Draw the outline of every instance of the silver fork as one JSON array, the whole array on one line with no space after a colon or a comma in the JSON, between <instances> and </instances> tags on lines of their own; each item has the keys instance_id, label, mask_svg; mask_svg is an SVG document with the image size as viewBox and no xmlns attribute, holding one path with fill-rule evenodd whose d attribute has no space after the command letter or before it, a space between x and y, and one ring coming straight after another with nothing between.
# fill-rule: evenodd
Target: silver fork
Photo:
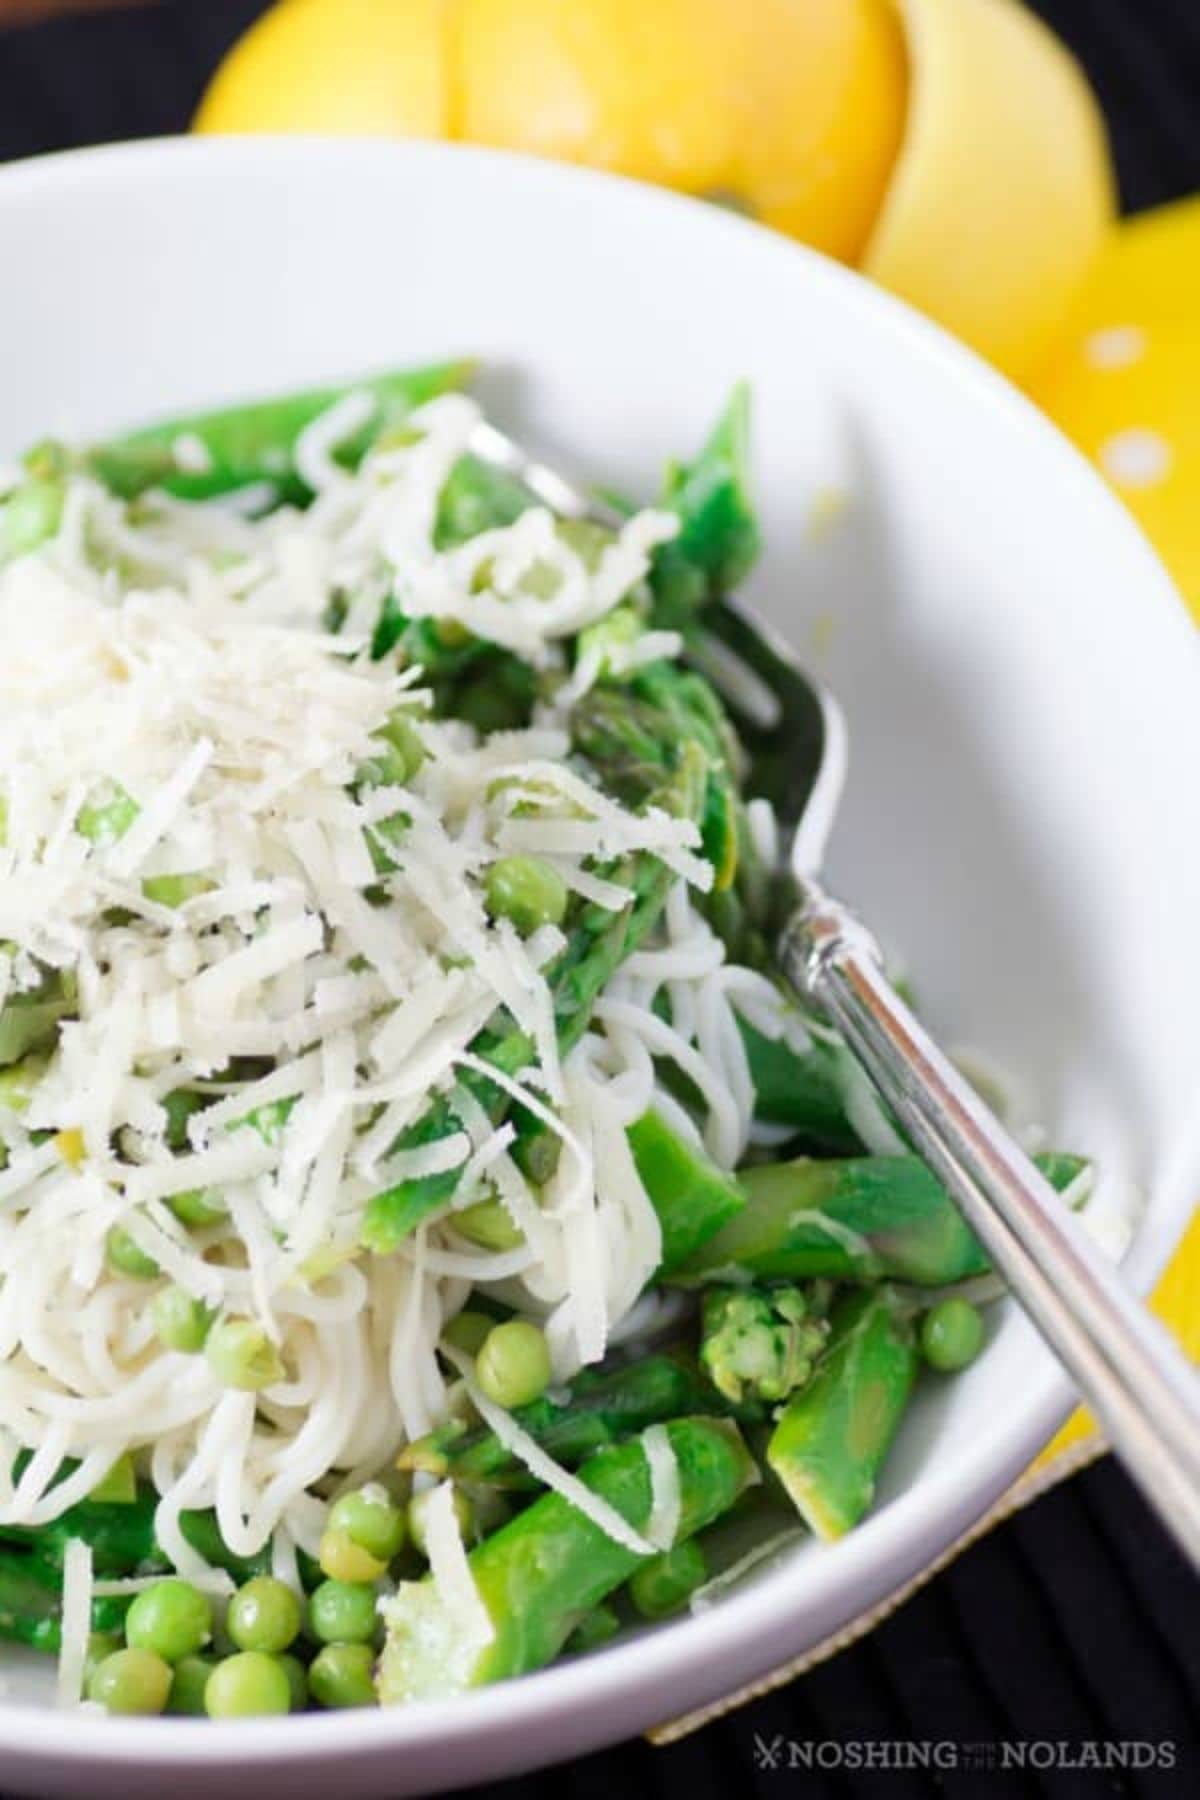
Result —
<instances>
[{"instance_id":1,"label":"silver fork","mask_svg":"<svg viewBox=\"0 0 1200 1800\"><path fill-rule=\"evenodd\" d=\"M726 599L707 611L704 625L777 700L775 709L751 708L744 727L766 790L792 835L789 863L799 900L778 944L779 963L790 984L835 1022L847 1046L904 1127L913 1145L947 1189L1016 1297L1101 1421L1110 1443L1192 1562L1200 1569L1200 1379L1163 1327L1137 1300L1048 1183L888 983L876 940L850 910L826 892L818 876L843 785L847 733L835 699L808 676L785 644L744 605ZM509 471L556 514L619 527L622 518L488 423L479 424L469 446L480 459Z\"/></svg>"}]
</instances>

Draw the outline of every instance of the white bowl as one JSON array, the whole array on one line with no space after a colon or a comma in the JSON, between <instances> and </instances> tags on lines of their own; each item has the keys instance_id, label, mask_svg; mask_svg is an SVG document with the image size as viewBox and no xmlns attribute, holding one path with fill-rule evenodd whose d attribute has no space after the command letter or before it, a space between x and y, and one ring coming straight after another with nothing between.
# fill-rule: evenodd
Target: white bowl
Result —
<instances>
[{"instance_id":1,"label":"white bowl","mask_svg":"<svg viewBox=\"0 0 1200 1800\"><path fill-rule=\"evenodd\" d=\"M2 452L49 432L88 433L164 412L448 353L481 352L501 417L574 467L651 494L665 459L694 447L736 377L754 384L756 461L768 553L749 590L843 698L851 731L851 778L831 864L836 884L905 954L931 1021L948 1038L984 1045L1028 1079L1054 1142L1099 1155L1110 1200L1137 1184L1146 1207L1127 1265L1141 1289L1163 1265L1200 1189L1200 837L1191 826L1200 747L1200 657L1185 613L1137 530L1073 451L1010 389L954 343L843 269L716 209L608 178L472 150L368 143L251 140L152 144L49 159L0 174ZM1016 1477L1068 1410L1067 1382L1014 1312L965 1378L926 1386L890 1463L881 1505L858 1532L834 1548L807 1547L703 1616L453 1704L230 1725L47 1717L14 1654L0 1724L5 1785L53 1792L213 1794L229 1781L264 1795L427 1792L578 1753L723 1695L821 1640L931 1562ZM830 490L848 496L841 518L830 518Z\"/></svg>"}]
</instances>

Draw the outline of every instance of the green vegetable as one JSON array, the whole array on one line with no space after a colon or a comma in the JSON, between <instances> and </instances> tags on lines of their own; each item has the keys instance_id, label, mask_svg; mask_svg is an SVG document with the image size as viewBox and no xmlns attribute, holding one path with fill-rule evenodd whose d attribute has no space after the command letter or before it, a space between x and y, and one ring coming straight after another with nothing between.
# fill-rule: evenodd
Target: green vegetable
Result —
<instances>
[{"instance_id":1,"label":"green vegetable","mask_svg":"<svg viewBox=\"0 0 1200 1800\"><path fill-rule=\"evenodd\" d=\"M59 1021L73 1012L75 1005L74 994L63 992L60 982L50 982L35 991L10 995L0 1008L0 1069L16 1064L29 1053L49 1049L55 1042Z\"/></svg>"},{"instance_id":2,"label":"green vegetable","mask_svg":"<svg viewBox=\"0 0 1200 1800\"><path fill-rule=\"evenodd\" d=\"M95 1573L102 1578L171 1573L171 1564L154 1535L155 1494L148 1486L141 1486L134 1502L109 1503L87 1500L70 1507L56 1519L38 1527L0 1525L0 1541L19 1548L12 1558L0 1549L0 1588L8 1575L47 1584L55 1607L61 1590L62 1568L67 1544L72 1537L81 1538L91 1546ZM225 1569L244 1582L270 1562L269 1548L254 1557L237 1557L223 1542L212 1511L183 1511L179 1522L186 1541L209 1563ZM126 1599L104 1600L94 1606L94 1622L98 1629L107 1629L110 1617L120 1624L126 1609ZM0 1635L10 1635L5 1617L6 1605L0 1592ZM38 1610L31 1597L30 1604L35 1615Z\"/></svg>"},{"instance_id":3,"label":"green vegetable","mask_svg":"<svg viewBox=\"0 0 1200 1800\"><path fill-rule=\"evenodd\" d=\"M743 1209L746 1201L738 1181L723 1172L700 1150L684 1142L656 1112L649 1111L629 1129L627 1135L638 1173L662 1228L661 1274L670 1275L694 1256Z\"/></svg>"},{"instance_id":4,"label":"green vegetable","mask_svg":"<svg viewBox=\"0 0 1200 1800\"><path fill-rule=\"evenodd\" d=\"M170 1691L165 1709L167 1713L188 1716L206 1716L205 1693L208 1680L217 1665L215 1659L190 1654L180 1659L174 1666Z\"/></svg>"},{"instance_id":5,"label":"green vegetable","mask_svg":"<svg viewBox=\"0 0 1200 1800\"><path fill-rule=\"evenodd\" d=\"M936 1177L916 1157L896 1156L819 1161L806 1158L747 1168L738 1177L747 1198L745 1208L674 1272L681 1282L700 1282L734 1268L767 1278L800 1279L822 1276L838 1280L875 1281L888 1277L927 1286L946 1285L987 1270L986 1255ZM1085 1166L1080 1158L1051 1154L1035 1159L1052 1184L1061 1191Z\"/></svg>"},{"instance_id":6,"label":"green vegetable","mask_svg":"<svg viewBox=\"0 0 1200 1800\"><path fill-rule=\"evenodd\" d=\"M471 1357L475 1357L495 1322L487 1315L469 1310L464 1310L446 1323L442 1331L442 1338L445 1343Z\"/></svg>"},{"instance_id":7,"label":"green vegetable","mask_svg":"<svg viewBox=\"0 0 1200 1800\"><path fill-rule=\"evenodd\" d=\"M219 1662L209 1675L204 1694L205 1710L211 1718L234 1718L288 1713L291 1706L292 1687L288 1674L277 1657L258 1651L250 1650L237 1653Z\"/></svg>"},{"instance_id":8,"label":"green vegetable","mask_svg":"<svg viewBox=\"0 0 1200 1800\"><path fill-rule=\"evenodd\" d=\"M161 874L143 879L141 884L143 896L150 901L175 910L192 899L211 891L214 884L210 878L200 873Z\"/></svg>"},{"instance_id":9,"label":"green vegetable","mask_svg":"<svg viewBox=\"0 0 1200 1800\"><path fill-rule=\"evenodd\" d=\"M540 1397L550 1383L551 1367L549 1351L544 1334L534 1323L521 1319L513 1319L497 1325L490 1331L477 1355L475 1374L479 1387L487 1398L506 1408L526 1405Z\"/></svg>"},{"instance_id":10,"label":"green vegetable","mask_svg":"<svg viewBox=\"0 0 1200 1800\"><path fill-rule=\"evenodd\" d=\"M137 1478L132 1456L124 1452L113 1464L106 1475L90 1490L88 1497L90 1502L115 1504L133 1504L137 1497Z\"/></svg>"},{"instance_id":11,"label":"green vegetable","mask_svg":"<svg viewBox=\"0 0 1200 1800\"><path fill-rule=\"evenodd\" d=\"M645 1561L629 1578L628 1593L635 1609L644 1619L655 1620L669 1617L684 1609L690 1597L708 1578L707 1563L702 1549L695 1540L689 1539Z\"/></svg>"},{"instance_id":12,"label":"green vegetable","mask_svg":"<svg viewBox=\"0 0 1200 1800\"><path fill-rule=\"evenodd\" d=\"M831 1540L843 1535L859 1522L872 1505L878 1474L908 1401L916 1374L917 1360L911 1312L887 1285L850 1294L834 1309L829 1346L811 1381L787 1403L769 1440L766 1459L808 1525L820 1538Z\"/></svg>"},{"instance_id":13,"label":"green vegetable","mask_svg":"<svg viewBox=\"0 0 1200 1800\"><path fill-rule=\"evenodd\" d=\"M62 478L33 476L16 488L0 506L0 564L30 552L57 535L61 522L66 490Z\"/></svg>"},{"instance_id":14,"label":"green vegetable","mask_svg":"<svg viewBox=\"0 0 1200 1800\"><path fill-rule=\"evenodd\" d=\"M76 816L75 827L79 835L101 848L109 847L121 839L129 829L140 812L137 802L117 783L108 783L96 799L84 805Z\"/></svg>"},{"instance_id":15,"label":"green vegetable","mask_svg":"<svg viewBox=\"0 0 1200 1800\"><path fill-rule=\"evenodd\" d=\"M367 1583L348 1582L329 1579L321 1583L309 1598L309 1624L312 1634L322 1643L370 1643L375 1637L378 1622L375 1589Z\"/></svg>"},{"instance_id":16,"label":"green vegetable","mask_svg":"<svg viewBox=\"0 0 1200 1800\"><path fill-rule=\"evenodd\" d=\"M373 1555L359 1543L343 1528L327 1526L322 1536L319 1549L319 1563L322 1573L329 1578L344 1582L370 1582L376 1580L386 1572L386 1561ZM408 1526L412 1530L411 1513Z\"/></svg>"},{"instance_id":17,"label":"green vegetable","mask_svg":"<svg viewBox=\"0 0 1200 1800\"><path fill-rule=\"evenodd\" d=\"M328 1525L336 1531L344 1531L351 1541L380 1561L388 1562L402 1549L405 1539L405 1520L401 1508L391 1502L381 1490L364 1490L344 1494L335 1502L329 1513Z\"/></svg>"},{"instance_id":18,"label":"green vegetable","mask_svg":"<svg viewBox=\"0 0 1200 1800\"><path fill-rule=\"evenodd\" d=\"M716 1388L734 1403L753 1397L769 1403L783 1401L809 1380L828 1336L828 1322L819 1315L804 1292L793 1284L774 1287L714 1287L703 1292L700 1361Z\"/></svg>"},{"instance_id":19,"label":"green vegetable","mask_svg":"<svg viewBox=\"0 0 1200 1800\"><path fill-rule=\"evenodd\" d=\"M737 588L758 556L760 538L749 490L749 391L739 383L709 439L693 463L674 465L669 469L661 504L680 517L679 535L656 551L652 579L657 621L676 626L686 623L708 600Z\"/></svg>"},{"instance_id":20,"label":"green vegetable","mask_svg":"<svg viewBox=\"0 0 1200 1800\"><path fill-rule=\"evenodd\" d=\"M784 1039L769 1040L744 1020L738 1022L747 1055L750 1078L755 1091L755 1117L763 1122L788 1126L811 1147L831 1156L859 1154L863 1147L844 1110L844 1081L840 1072L847 1054L844 1048L814 1034L807 1050L799 1054Z\"/></svg>"},{"instance_id":21,"label":"green vegetable","mask_svg":"<svg viewBox=\"0 0 1200 1800\"><path fill-rule=\"evenodd\" d=\"M471 378L475 365L464 360L365 379L348 387L328 387L183 418L138 430L94 448L88 455L89 466L111 490L126 500L159 485L180 499L205 500L263 480L273 484L280 499L302 503L308 498L308 490L294 465L295 446L304 429L351 391L369 393L376 403L373 417L339 446L335 457L344 467L355 468L380 433L391 429L412 410L443 392L461 387ZM206 450L209 467L187 472L179 467L175 448L181 439L196 439Z\"/></svg>"},{"instance_id":22,"label":"green vegetable","mask_svg":"<svg viewBox=\"0 0 1200 1800\"><path fill-rule=\"evenodd\" d=\"M358 780L366 786L406 787L423 765L427 754L424 741L411 714L398 709L373 736L380 747L378 754L359 769Z\"/></svg>"},{"instance_id":23,"label":"green vegetable","mask_svg":"<svg viewBox=\"0 0 1200 1800\"><path fill-rule=\"evenodd\" d=\"M566 914L569 896L565 882L553 865L539 858L519 854L498 858L487 870L484 887L487 911L495 919L508 919L524 937L546 924L560 925Z\"/></svg>"},{"instance_id":24,"label":"green vegetable","mask_svg":"<svg viewBox=\"0 0 1200 1800\"><path fill-rule=\"evenodd\" d=\"M295 1654L283 1654L276 1659L283 1670L289 1686L290 1709L293 1713L305 1710L309 1700L308 1685L308 1672L303 1662Z\"/></svg>"},{"instance_id":25,"label":"green vegetable","mask_svg":"<svg viewBox=\"0 0 1200 1800\"><path fill-rule=\"evenodd\" d=\"M545 1666L558 1654L580 1621L628 1578L645 1558L618 1542L556 1492L541 1497L471 1552L469 1562L475 1586L496 1635L482 1647L456 1608L448 1605L432 1580L402 1584L386 1609L387 1638L379 1670L379 1694L384 1703L439 1697ZM665 1426L679 1471L681 1508L677 1542L690 1537L726 1512L757 1477L755 1466L735 1426L727 1421L688 1417ZM580 1479L636 1529L644 1529L651 1511L652 1489L649 1464L640 1439L597 1452L581 1469Z\"/></svg>"},{"instance_id":26,"label":"green vegetable","mask_svg":"<svg viewBox=\"0 0 1200 1800\"><path fill-rule=\"evenodd\" d=\"M22 1056L20 1061L6 1067L0 1067L0 1106L16 1113L24 1112L30 1104L34 1093L47 1072L49 1059L36 1053Z\"/></svg>"},{"instance_id":27,"label":"green vegetable","mask_svg":"<svg viewBox=\"0 0 1200 1800\"><path fill-rule=\"evenodd\" d=\"M197 1353L203 1348L214 1318L213 1312L183 1289L173 1284L157 1292L152 1303L152 1315L157 1335L165 1347L184 1353Z\"/></svg>"},{"instance_id":28,"label":"green vegetable","mask_svg":"<svg viewBox=\"0 0 1200 1800\"><path fill-rule=\"evenodd\" d=\"M301 1601L293 1589L283 1582L270 1576L261 1575L254 1578L239 1589L230 1600L225 1621L227 1634L242 1651L276 1654L287 1650L300 1631L303 1621Z\"/></svg>"},{"instance_id":29,"label":"green vegetable","mask_svg":"<svg viewBox=\"0 0 1200 1800\"><path fill-rule=\"evenodd\" d=\"M210 1639L212 1626L211 1607L208 1599L186 1580L169 1577L138 1593L131 1603L126 1618L126 1639L130 1647L152 1652L171 1664L198 1652Z\"/></svg>"},{"instance_id":30,"label":"green vegetable","mask_svg":"<svg viewBox=\"0 0 1200 1800\"><path fill-rule=\"evenodd\" d=\"M964 1368L976 1358L984 1343L984 1321L978 1309L967 1300L959 1297L948 1297L938 1302L925 1313L920 1329L920 1348L925 1361L933 1368L943 1372L952 1372Z\"/></svg>"},{"instance_id":31,"label":"green vegetable","mask_svg":"<svg viewBox=\"0 0 1200 1800\"><path fill-rule=\"evenodd\" d=\"M602 1603L585 1614L569 1635L563 1648L569 1653L585 1653L600 1647L611 1640L621 1629L620 1617L611 1606Z\"/></svg>"},{"instance_id":32,"label":"green vegetable","mask_svg":"<svg viewBox=\"0 0 1200 1800\"><path fill-rule=\"evenodd\" d=\"M166 1706L172 1682L171 1666L161 1657L145 1649L135 1647L117 1651L102 1660L93 1671L87 1685L87 1698L103 1706L111 1714L134 1715L159 1715Z\"/></svg>"},{"instance_id":33,"label":"green vegetable","mask_svg":"<svg viewBox=\"0 0 1200 1800\"><path fill-rule=\"evenodd\" d=\"M471 455L465 455L456 462L440 493L434 537L438 549L451 548L487 531L513 523L534 503L529 491L514 477Z\"/></svg>"},{"instance_id":34,"label":"green vegetable","mask_svg":"<svg viewBox=\"0 0 1200 1800\"><path fill-rule=\"evenodd\" d=\"M692 1412L725 1410L726 1403L709 1389L687 1357L650 1355L610 1370L585 1370L576 1377L565 1400L551 1400L547 1395L514 1410L514 1421L558 1462L572 1468L594 1451L617 1442L651 1425ZM407 1445L399 1459L399 1467L459 1481L521 1490L537 1483L491 1430L452 1419L439 1424L430 1434Z\"/></svg>"},{"instance_id":35,"label":"green vegetable","mask_svg":"<svg viewBox=\"0 0 1200 1800\"><path fill-rule=\"evenodd\" d=\"M109 1231L106 1241L106 1260L110 1269L115 1273L139 1280L153 1280L160 1274L159 1266L152 1256L143 1250L123 1227L116 1226Z\"/></svg>"},{"instance_id":36,"label":"green vegetable","mask_svg":"<svg viewBox=\"0 0 1200 1800\"><path fill-rule=\"evenodd\" d=\"M312 1699L323 1709L336 1709L374 1705L377 1699L374 1680L374 1650L366 1643L327 1644L314 1659L308 1670L308 1685Z\"/></svg>"},{"instance_id":37,"label":"green vegetable","mask_svg":"<svg viewBox=\"0 0 1200 1800\"><path fill-rule=\"evenodd\" d=\"M278 1350L261 1325L249 1318L225 1317L215 1321L208 1334L204 1349L209 1363L219 1380L228 1387L257 1392L282 1380L286 1372Z\"/></svg>"},{"instance_id":38,"label":"green vegetable","mask_svg":"<svg viewBox=\"0 0 1200 1800\"><path fill-rule=\"evenodd\" d=\"M167 1198L165 1203L179 1221L190 1229L201 1229L221 1221L227 1216L227 1208L221 1196L212 1190L187 1190Z\"/></svg>"},{"instance_id":39,"label":"green vegetable","mask_svg":"<svg viewBox=\"0 0 1200 1800\"><path fill-rule=\"evenodd\" d=\"M498 1197L485 1199L465 1208L454 1211L448 1220L454 1231L469 1242L483 1248L500 1251L516 1248L524 1241L524 1235L515 1223L503 1202Z\"/></svg>"}]
</instances>

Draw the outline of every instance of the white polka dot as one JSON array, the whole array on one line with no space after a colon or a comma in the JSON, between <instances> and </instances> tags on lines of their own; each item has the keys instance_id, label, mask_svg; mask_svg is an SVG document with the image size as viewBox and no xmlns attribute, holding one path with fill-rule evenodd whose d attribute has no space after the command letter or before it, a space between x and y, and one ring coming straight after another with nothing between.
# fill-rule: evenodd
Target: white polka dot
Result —
<instances>
[{"instance_id":1,"label":"white polka dot","mask_svg":"<svg viewBox=\"0 0 1200 1800\"><path fill-rule=\"evenodd\" d=\"M1099 462L1104 471L1114 483L1131 488L1147 488L1165 479L1172 463L1172 452L1169 444L1159 433L1143 428L1133 428L1114 435L1100 447Z\"/></svg>"},{"instance_id":2,"label":"white polka dot","mask_svg":"<svg viewBox=\"0 0 1200 1800\"><path fill-rule=\"evenodd\" d=\"M1137 325L1120 325L1093 332L1084 342L1084 358L1096 368L1118 368L1128 366L1138 361L1145 354L1147 342L1146 333Z\"/></svg>"}]
</instances>

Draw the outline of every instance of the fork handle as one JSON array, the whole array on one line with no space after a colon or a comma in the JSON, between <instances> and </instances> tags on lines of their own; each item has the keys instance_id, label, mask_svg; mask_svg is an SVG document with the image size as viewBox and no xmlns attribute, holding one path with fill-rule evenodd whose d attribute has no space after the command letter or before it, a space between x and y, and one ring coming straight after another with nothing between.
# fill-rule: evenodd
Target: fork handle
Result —
<instances>
[{"instance_id":1,"label":"fork handle","mask_svg":"<svg viewBox=\"0 0 1200 1800\"><path fill-rule=\"evenodd\" d=\"M836 1024L849 1049L907 1131L914 1146L943 1183L1000 1272L1103 1425L1109 1442L1189 1558L1200 1569L1200 1379L1167 1332L1138 1301L1043 1177L886 981L878 945L850 911L807 880L800 905L784 932L780 953L784 972L797 991L812 998Z\"/></svg>"}]
</instances>

